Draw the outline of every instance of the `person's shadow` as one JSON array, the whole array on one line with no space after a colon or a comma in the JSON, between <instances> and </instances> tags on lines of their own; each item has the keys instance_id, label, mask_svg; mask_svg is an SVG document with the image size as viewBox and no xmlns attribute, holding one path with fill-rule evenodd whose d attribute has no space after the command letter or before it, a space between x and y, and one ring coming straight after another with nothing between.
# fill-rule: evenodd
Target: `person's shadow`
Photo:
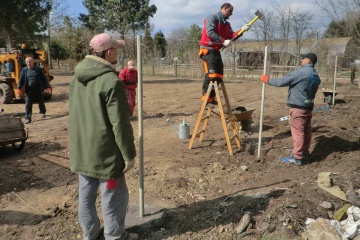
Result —
<instances>
[{"instance_id":1,"label":"person's shadow","mask_svg":"<svg viewBox=\"0 0 360 240\"><path fill-rule=\"evenodd\" d=\"M245 213L249 213L253 217L264 212L269 204L270 199L280 197L286 191L282 189L280 190L275 190L265 195L262 194L253 196L238 192L233 194L213 199L199 201L188 204L182 205L173 209L161 209L160 211L149 214L147 216L161 213L161 217L144 223L140 225L136 225L128 229L129 232L135 232L139 234L141 239L157 240L187 234L189 239L200 239L191 235L205 230L208 237L204 237L211 240L210 235L214 239L223 239L225 233L219 232L219 226L231 225L234 229L226 229L226 239L237 239L240 233L235 232L239 223Z\"/></svg>"},{"instance_id":2,"label":"person's shadow","mask_svg":"<svg viewBox=\"0 0 360 240\"><path fill-rule=\"evenodd\" d=\"M321 161L325 159L331 154L335 152L339 152L344 153L348 152L359 151L360 149L360 142L359 140L352 142L345 139L343 139L338 136L327 137L322 135L316 138L317 142L311 154L311 160L312 162Z\"/></svg>"}]
</instances>

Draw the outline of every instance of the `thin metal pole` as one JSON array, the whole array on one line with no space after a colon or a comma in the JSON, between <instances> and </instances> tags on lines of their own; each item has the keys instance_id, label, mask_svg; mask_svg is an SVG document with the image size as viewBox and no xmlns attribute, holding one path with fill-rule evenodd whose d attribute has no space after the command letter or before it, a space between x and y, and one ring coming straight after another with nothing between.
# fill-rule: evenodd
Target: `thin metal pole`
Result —
<instances>
[{"instance_id":1,"label":"thin metal pole","mask_svg":"<svg viewBox=\"0 0 360 240\"><path fill-rule=\"evenodd\" d=\"M48 61L49 69L52 69L51 59L51 55L50 48L51 43L50 32L51 34L50 27L50 13L48 13L48 25L47 29L48 33L48 40L47 38L48 42L47 41L48 49Z\"/></svg>"},{"instance_id":2,"label":"thin metal pole","mask_svg":"<svg viewBox=\"0 0 360 240\"><path fill-rule=\"evenodd\" d=\"M144 177L143 146L143 90L142 67L142 56L141 45L142 39L141 35L137 35L137 53L138 87L138 120L139 142L139 217L143 219L144 213Z\"/></svg>"},{"instance_id":3,"label":"thin metal pole","mask_svg":"<svg viewBox=\"0 0 360 240\"><path fill-rule=\"evenodd\" d=\"M257 157L260 158L261 156L262 137L263 125L263 119L264 107L265 93L266 85L264 82L262 85L262 92L261 109L260 119L259 134L258 149L258 153ZM267 72L267 63L268 59L267 54L268 56L267 46L265 46L264 64L264 68L263 73L266 74Z\"/></svg>"},{"instance_id":4,"label":"thin metal pole","mask_svg":"<svg viewBox=\"0 0 360 240\"><path fill-rule=\"evenodd\" d=\"M336 83L337 67L337 55L335 58L335 66L334 75L333 92L332 105L334 108L335 103L335 99Z\"/></svg>"}]
</instances>

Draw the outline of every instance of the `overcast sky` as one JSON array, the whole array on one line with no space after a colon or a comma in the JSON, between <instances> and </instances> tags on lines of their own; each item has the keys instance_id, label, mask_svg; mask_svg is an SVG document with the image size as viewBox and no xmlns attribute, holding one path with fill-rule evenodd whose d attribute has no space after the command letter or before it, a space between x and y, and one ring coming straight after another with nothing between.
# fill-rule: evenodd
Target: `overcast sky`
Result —
<instances>
[{"instance_id":1,"label":"overcast sky","mask_svg":"<svg viewBox=\"0 0 360 240\"><path fill-rule=\"evenodd\" d=\"M202 27L203 25L203 19L208 15L219 11L220 7L225 1L215 0L150 0L150 4L155 4L157 8L157 12L150 21L154 26L153 34L160 30L166 35L173 30L182 27L188 27L194 23ZM229 20L234 31L240 29L242 25L252 20L255 16L256 10L272 10L276 4L283 6L288 5L303 12L307 12L314 15L314 22L317 28L323 29L330 22L326 16L315 3L315 0L238 0L236 1L229 1L234 7L234 11ZM65 0L65 4L69 5L69 13L74 13L78 15L80 13L87 13L87 9L82 4L82 0Z\"/></svg>"}]
</instances>

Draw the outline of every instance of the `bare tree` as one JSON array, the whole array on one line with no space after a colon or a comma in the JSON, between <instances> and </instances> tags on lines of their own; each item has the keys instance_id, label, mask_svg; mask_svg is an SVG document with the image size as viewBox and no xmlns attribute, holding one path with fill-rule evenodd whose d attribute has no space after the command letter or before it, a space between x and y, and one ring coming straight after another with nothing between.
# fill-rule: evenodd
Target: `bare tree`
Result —
<instances>
[{"instance_id":1,"label":"bare tree","mask_svg":"<svg viewBox=\"0 0 360 240\"><path fill-rule=\"evenodd\" d=\"M345 16L347 14L351 12L359 12L360 6L360 0L315 0L315 3L325 12L326 12L329 17L333 20L337 21L341 21Z\"/></svg>"},{"instance_id":2,"label":"bare tree","mask_svg":"<svg viewBox=\"0 0 360 240\"><path fill-rule=\"evenodd\" d=\"M291 21L292 15L292 11L290 7L286 5L284 7L283 5L281 6L277 4L275 8L275 14L277 17L278 26L277 27L278 31L280 34L280 39L283 40L284 44L284 47L287 47L287 43L290 37Z\"/></svg>"},{"instance_id":3,"label":"bare tree","mask_svg":"<svg viewBox=\"0 0 360 240\"><path fill-rule=\"evenodd\" d=\"M167 50L169 56L174 57L178 57L182 62L184 59L185 48L187 44L186 40L188 39L189 29L185 27L180 27L173 29L169 34L167 38L168 47Z\"/></svg>"},{"instance_id":4,"label":"bare tree","mask_svg":"<svg viewBox=\"0 0 360 240\"><path fill-rule=\"evenodd\" d=\"M288 64L290 55L299 55L304 41L314 35L314 31L312 27L313 19L311 13L305 13L288 5L284 5L274 4L272 10L264 11L266 17L261 24L257 24L254 28L258 40L262 40L267 45L270 52L275 51L278 59L275 61L281 64ZM277 45L279 49L275 49L271 44L275 41L280 42L280 48L278 43ZM297 47L289 46L289 41L295 41Z\"/></svg>"},{"instance_id":5,"label":"bare tree","mask_svg":"<svg viewBox=\"0 0 360 240\"><path fill-rule=\"evenodd\" d=\"M48 36L47 40L48 56L49 65L51 69L53 68L50 48L51 42L51 37L52 35L56 35L58 33L57 29L58 29L63 26L64 26L64 20L66 16L66 11L69 6L67 5L62 5L63 1L64 0L48 0L52 7L52 9L48 16L48 22L47 26Z\"/></svg>"},{"instance_id":6,"label":"bare tree","mask_svg":"<svg viewBox=\"0 0 360 240\"><path fill-rule=\"evenodd\" d=\"M284 50L280 52L278 58L279 56L279 63L282 64L286 64L288 61L288 56L287 52L289 52L289 41L291 37L291 21L293 13L292 9L287 5L282 5L276 4L274 8L275 8L275 12L276 20L277 24L276 25L277 33L279 40L281 43L281 49Z\"/></svg>"},{"instance_id":7,"label":"bare tree","mask_svg":"<svg viewBox=\"0 0 360 240\"><path fill-rule=\"evenodd\" d=\"M259 23L255 29L258 41L264 41L265 46L268 46L269 52L277 51L279 60L275 61L284 64L287 62L287 53L289 50L288 43L291 37L291 23L292 11L290 7L286 5L274 5L273 9L264 11L265 17L260 25ZM273 43L276 41L280 41L281 45L280 49L274 49Z\"/></svg>"},{"instance_id":8,"label":"bare tree","mask_svg":"<svg viewBox=\"0 0 360 240\"><path fill-rule=\"evenodd\" d=\"M343 28L344 32L345 32L350 36L348 37L353 37L356 42L360 43L360 30L358 25L360 17L360 0L315 0L315 2L327 15L331 19L335 22L338 23L344 22L346 24L338 24L338 27Z\"/></svg>"},{"instance_id":9,"label":"bare tree","mask_svg":"<svg viewBox=\"0 0 360 240\"><path fill-rule=\"evenodd\" d=\"M56 35L56 29L60 27L64 26L64 19L66 16L70 18L73 21L75 21L76 16L73 14L67 14L68 8L69 10L69 5L67 4L63 4L64 0L48 0L50 3L51 1L52 9L49 16L50 20L50 29L52 30L52 34Z\"/></svg>"},{"instance_id":10,"label":"bare tree","mask_svg":"<svg viewBox=\"0 0 360 240\"><path fill-rule=\"evenodd\" d=\"M298 56L302 47L302 43L307 39L313 36L314 32L312 28L311 29L312 21L312 15L309 13L304 13L297 11L293 11L293 13L291 17L291 25L292 33L294 34L294 38L296 43L296 52Z\"/></svg>"},{"instance_id":11,"label":"bare tree","mask_svg":"<svg viewBox=\"0 0 360 240\"><path fill-rule=\"evenodd\" d=\"M275 32L276 26L276 22L274 16L274 11L266 10L261 10L261 11L265 16L265 18L259 23L253 25L252 30L255 34L257 40L260 41L264 41L267 45L267 41L271 41L275 39L276 37L276 30Z\"/></svg>"}]
</instances>

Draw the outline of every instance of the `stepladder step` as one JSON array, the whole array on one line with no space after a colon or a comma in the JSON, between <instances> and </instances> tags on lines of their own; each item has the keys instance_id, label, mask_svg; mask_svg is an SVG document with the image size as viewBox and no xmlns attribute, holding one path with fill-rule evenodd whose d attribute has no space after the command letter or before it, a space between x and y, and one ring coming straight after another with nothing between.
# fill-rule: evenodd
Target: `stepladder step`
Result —
<instances>
[{"instance_id":1,"label":"stepladder step","mask_svg":"<svg viewBox=\"0 0 360 240\"><path fill-rule=\"evenodd\" d=\"M206 129L212 112L218 117L220 117L223 130L229 153L231 155L233 154L233 150L231 144L234 139L238 148L240 148L240 143L238 127L232 116L232 112L228 113L229 109L231 112L231 109L225 86L223 82L219 83L215 82L210 82L207 92L204 99L202 99L203 103L197 119L189 146L190 150L195 142L195 138L198 137L201 142L204 137ZM215 98L218 103L216 106L206 102L212 89L215 91ZM216 110L213 109L217 106ZM199 126L202 125L202 128Z\"/></svg>"}]
</instances>

